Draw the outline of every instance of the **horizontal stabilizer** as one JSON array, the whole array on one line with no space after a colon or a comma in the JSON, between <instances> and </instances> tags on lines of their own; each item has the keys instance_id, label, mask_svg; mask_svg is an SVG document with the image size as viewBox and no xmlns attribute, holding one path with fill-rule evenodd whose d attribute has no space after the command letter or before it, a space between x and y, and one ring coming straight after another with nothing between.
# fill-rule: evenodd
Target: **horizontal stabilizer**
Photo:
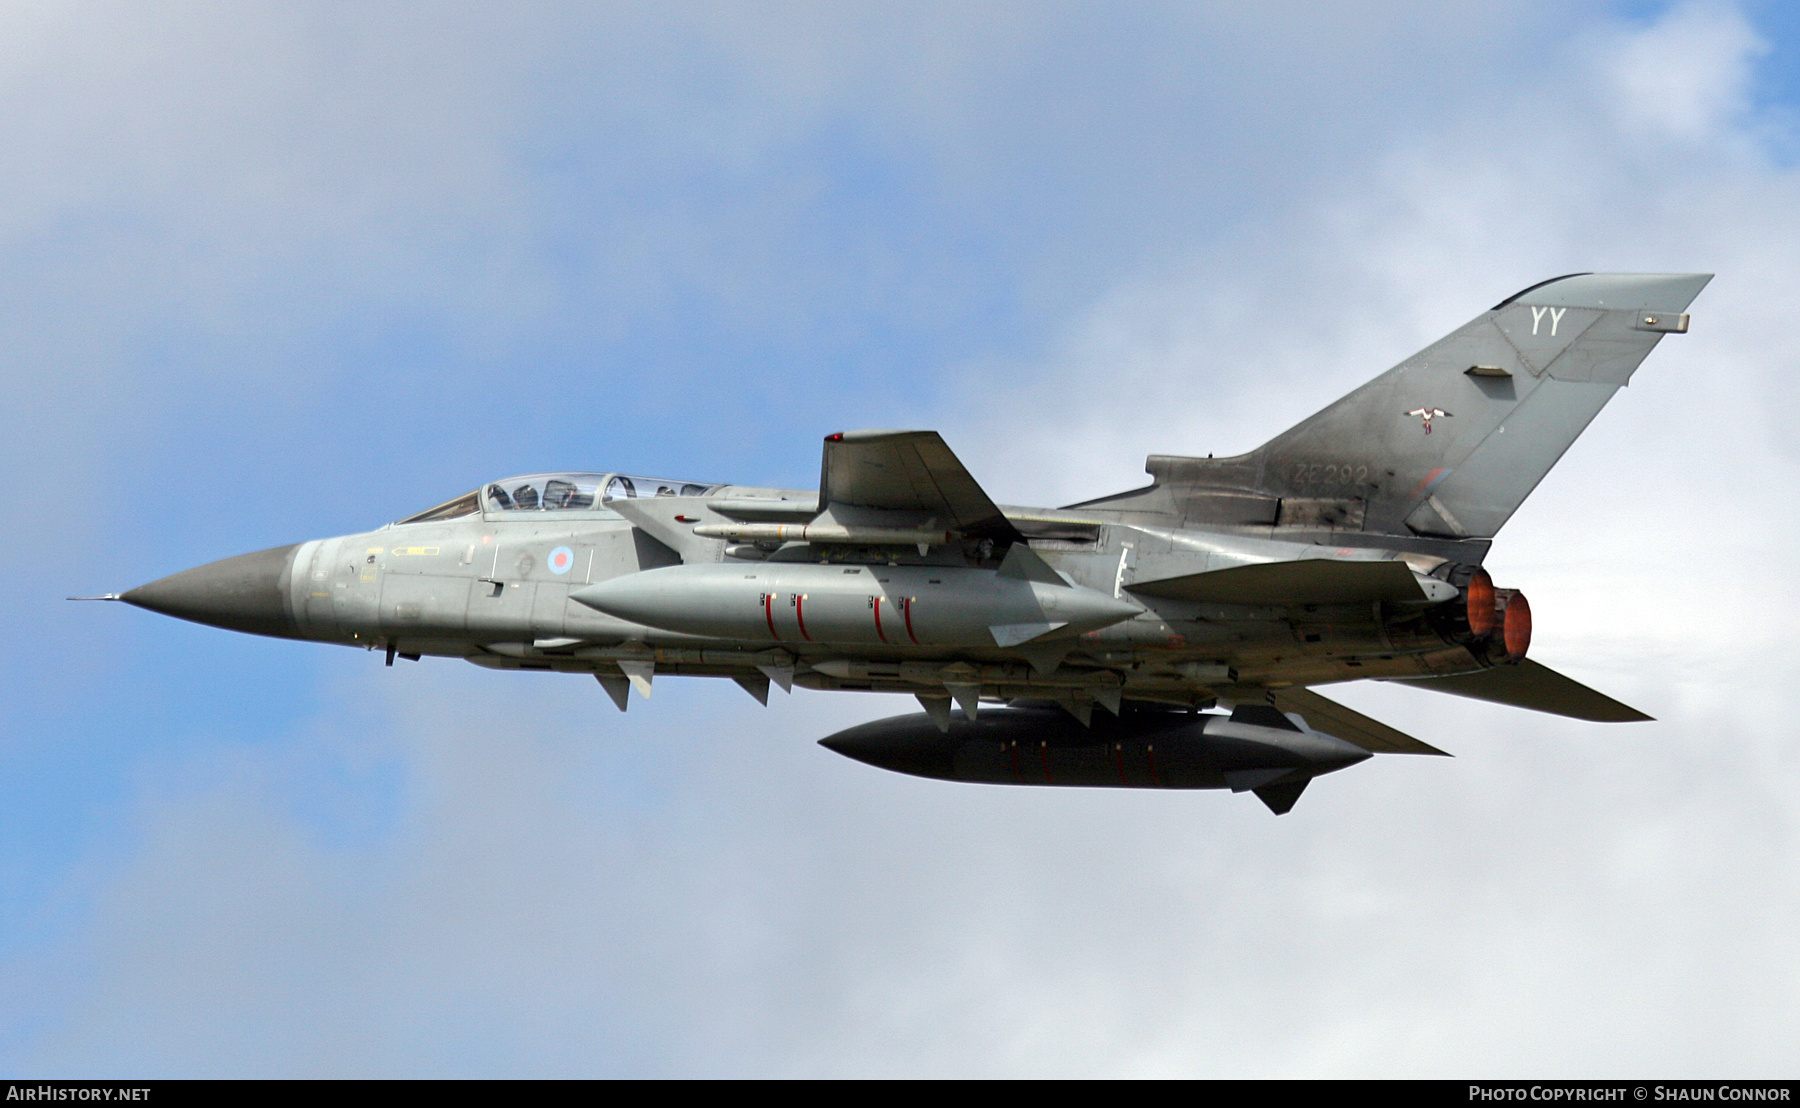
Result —
<instances>
[{"instance_id":1,"label":"horizontal stabilizer","mask_svg":"<svg viewBox=\"0 0 1800 1108\"><path fill-rule=\"evenodd\" d=\"M1396 680L1396 683L1593 722L1631 722L1650 721L1651 717L1531 660L1526 660L1516 665L1504 665L1475 673L1429 678Z\"/></svg>"},{"instance_id":2,"label":"horizontal stabilizer","mask_svg":"<svg viewBox=\"0 0 1800 1108\"><path fill-rule=\"evenodd\" d=\"M1328 559L1310 559L1246 565L1175 577L1129 583L1128 590L1146 595L1202 602L1267 605L1329 604L1381 601L1421 603L1453 597L1456 589L1443 584L1444 596L1430 596L1409 566L1395 560L1351 561Z\"/></svg>"},{"instance_id":3,"label":"horizontal stabilizer","mask_svg":"<svg viewBox=\"0 0 1800 1108\"><path fill-rule=\"evenodd\" d=\"M1271 696L1275 707L1281 711L1298 713L1311 727L1376 753L1450 756L1445 752L1303 687L1272 690Z\"/></svg>"}]
</instances>

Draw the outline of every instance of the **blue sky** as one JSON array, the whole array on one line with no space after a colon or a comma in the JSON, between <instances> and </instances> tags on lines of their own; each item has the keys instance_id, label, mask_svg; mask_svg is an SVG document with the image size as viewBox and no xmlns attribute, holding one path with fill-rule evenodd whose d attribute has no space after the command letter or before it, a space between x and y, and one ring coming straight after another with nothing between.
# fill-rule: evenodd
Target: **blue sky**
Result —
<instances>
[{"instance_id":1,"label":"blue sky","mask_svg":"<svg viewBox=\"0 0 1800 1108\"><path fill-rule=\"evenodd\" d=\"M1780 4L1366 4L453 6L12 4L0 59L0 463L17 506L0 662L0 1071L37 1075L1292 1074L1792 1074L1800 1041L1796 761L1789 710L1792 500L1800 187L1793 168L1800 27ZM1717 270L1689 336L1667 342L1502 534L1492 565L1533 597L1540 657L1657 715L1640 729L1599 729L1395 689L1349 690L1343 697L1459 755L1453 763L1383 759L1323 783L1279 822L1243 798L986 791L885 776L819 750L811 739L908 704L801 692L762 709L729 684L669 680L622 718L592 684L429 661L388 670L364 653L240 636L62 596L117 590L228 554L379 525L506 473L589 467L807 487L822 433L862 426L939 428L998 499L1052 505L1139 484L1147 452L1232 452L1254 445L1523 285L1583 269Z\"/></svg>"}]
</instances>

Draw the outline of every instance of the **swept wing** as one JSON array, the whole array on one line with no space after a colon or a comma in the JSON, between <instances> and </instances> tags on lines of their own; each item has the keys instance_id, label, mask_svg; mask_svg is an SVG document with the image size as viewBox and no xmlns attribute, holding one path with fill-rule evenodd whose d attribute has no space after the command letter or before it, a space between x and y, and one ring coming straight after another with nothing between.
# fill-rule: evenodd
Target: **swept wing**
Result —
<instances>
[{"instance_id":1,"label":"swept wing","mask_svg":"<svg viewBox=\"0 0 1800 1108\"><path fill-rule=\"evenodd\" d=\"M825 439L819 496L826 509L842 515L841 508L914 514L971 537L1018 541L1019 533L935 431L853 431L831 435Z\"/></svg>"}]
</instances>

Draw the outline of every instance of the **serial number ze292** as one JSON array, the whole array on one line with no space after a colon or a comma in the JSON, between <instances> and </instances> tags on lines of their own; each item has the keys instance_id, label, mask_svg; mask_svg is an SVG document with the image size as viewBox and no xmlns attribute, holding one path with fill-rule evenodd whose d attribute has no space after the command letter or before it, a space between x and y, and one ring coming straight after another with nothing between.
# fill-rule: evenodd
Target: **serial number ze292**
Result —
<instances>
[{"instance_id":1,"label":"serial number ze292","mask_svg":"<svg viewBox=\"0 0 1800 1108\"><path fill-rule=\"evenodd\" d=\"M1351 485L1366 484L1369 474L1368 465L1316 463L1301 463L1295 464L1291 477L1292 482L1300 484Z\"/></svg>"}]
</instances>

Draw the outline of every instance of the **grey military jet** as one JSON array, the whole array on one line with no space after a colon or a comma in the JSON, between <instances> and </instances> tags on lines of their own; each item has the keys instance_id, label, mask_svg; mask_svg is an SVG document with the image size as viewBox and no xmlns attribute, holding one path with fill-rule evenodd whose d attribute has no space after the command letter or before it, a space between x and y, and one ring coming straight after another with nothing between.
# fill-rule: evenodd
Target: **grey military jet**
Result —
<instances>
[{"instance_id":1,"label":"grey military jet","mask_svg":"<svg viewBox=\"0 0 1800 1108\"><path fill-rule=\"evenodd\" d=\"M1531 612L1521 592L1496 586L1481 566L1497 531L1664 335L1688 330L1687 308L1710 274L1574 274L1533 285L1254 451L1228 459L1150 455L1149 486L1053 510L995 505L935 431L858 431L826 435L817 492L578 472L505 478L377 530L226 558L107 598L181 618L256 634L359 646L395 658L456 657L491 669L592 674L621 711L659 675L728 677L766 705L771 686L913 694L925 711L864 724L821 740L829 749L878 767L956 782L1249 791L1282 815L1315 777L1380 754L1444 752L1319 695L1316 686L1374 678L1595 722L1649 718L1528 658Z\"/></svg>"}]
</instances>

